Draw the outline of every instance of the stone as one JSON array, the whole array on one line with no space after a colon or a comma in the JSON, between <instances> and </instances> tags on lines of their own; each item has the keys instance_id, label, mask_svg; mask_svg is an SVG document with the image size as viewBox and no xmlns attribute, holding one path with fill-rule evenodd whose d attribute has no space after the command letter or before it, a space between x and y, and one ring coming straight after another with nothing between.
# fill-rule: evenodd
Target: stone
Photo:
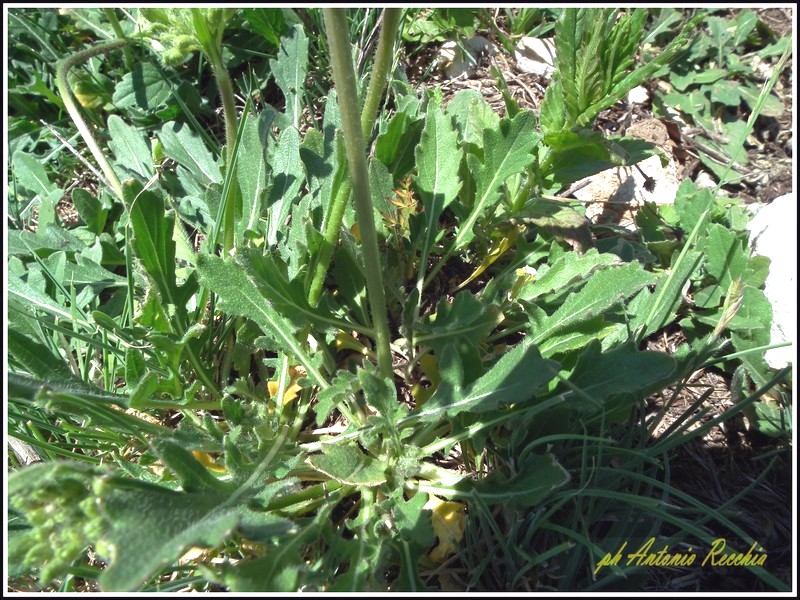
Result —
<instances>
[{"instance_id":1,"label":"stone","mask_svg":"<svg viewBox=\"0 0 800 600\"><path fill-rule=\"evenodd\" d=\"M646 201L660 205L673 203L680 183L677 164L673 156L667 128L660 120L651 118L640 121L630 126L626 132L626 136L637 137L653 143L669 158L665 166L659 155L652 156L638 163L637 167L612 167L577 183L575 187L585 182L586 184L573 192L573 196L586 204L586 216L595 223L611 223L620 225L632 231L636 229L635 214ZM655 182L655 186L650 189L645 185L646 181L642 172Z\"/></svg>"},{"instance_id":2,"label":"stone","mask_svg":"<svg viewBox=\"0 0 800 600\"><path fill-rule=\"evenodd\" d=\"M464 41L461 45L454 41L450 41L443 44L439 52L437 63L449 79L455 79L461 77L471 78L476 74L481 58L488 56L492 56L498 52L497 46L489 40L481 36L475 36ZM467 50L466 54L462 48Z\"/></svg>"},{"instance_id":3,"label":"stone","mask_svg":"<svg viewBox=\"0 0 800 600\"><path fill-rule=\"evenodd\" d=\"M767 257L771 262L764 292L773 307L773 316L771 330L771 345L788 342L792 342L792 346L768 350L765 356L766 361L771 368L782 369L790 363L794 364L796 351L795 342L797 302L796 272L797 268L797 211L796 196L793 192L774 199L771 203L764 205L750 205L751 210L757 211L747 228L750 233L750 245L754 254Z\"/></svg>"},{"instance_id":4,"label":"stone","mask_svg":"<svg viewBox=\"0 0 800 600\"><path fill-rule=\"evenodd\" d=\"M523 72L537 74L549 79L555 70L554 63L556 53L554 43L551 38L545 38L523 37L518 43L515 49L515 58L518 69Z\"/></svg>"}]
</instances>

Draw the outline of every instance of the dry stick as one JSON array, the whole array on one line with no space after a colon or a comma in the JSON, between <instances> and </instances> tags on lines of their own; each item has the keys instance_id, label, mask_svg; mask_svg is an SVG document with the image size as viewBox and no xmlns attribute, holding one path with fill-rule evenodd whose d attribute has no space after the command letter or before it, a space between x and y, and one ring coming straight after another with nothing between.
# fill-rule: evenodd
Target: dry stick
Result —
<instances>
[{"instance_id":1,"label":"dry stick","mask_svg":"<svg viewBox=\"0 0 800 600\"><path fill-rule=\"evenodd\" d=\"M323 8L327 36L332 55L333 73L340 109L347 159L362 242L362 254L364 262L368 296L375 333L376 350L381 376L392 378L392 365L388 318L378 244L369 184L365 147L359 120L357 87L351 56L344 9Z\"/></svg>"}]
</instances>

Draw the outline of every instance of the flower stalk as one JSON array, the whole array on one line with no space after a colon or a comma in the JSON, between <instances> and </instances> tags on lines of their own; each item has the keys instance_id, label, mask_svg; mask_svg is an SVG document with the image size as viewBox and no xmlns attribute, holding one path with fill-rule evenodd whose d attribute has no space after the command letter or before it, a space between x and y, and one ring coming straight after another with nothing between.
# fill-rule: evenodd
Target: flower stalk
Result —
<instances>
[{"instance_id":1,"label":"flower stalk","mask_svg":"<svg viewBox=\"0 0 800 600\"><path fill-rule=\"evenodd\" d=\"M381 264L369 184L365 146L358 109L359 103L344 9L323 8L327 37L332 56L333 76L339 102L346 153L356 212L360 230L368 296L375 334L376 352L381 376L392 378L392 364L387 311Z\"/></svg>"},{"instance_id":2,"label":"flower stalk","mask_svg":"<svg viewBox=\"0 0 800 600\"><path fill-rule=\"evenodd\" d=\"M92 47L74 54L61 61L58 65L56 73L56 84L64 105L87 146L100 167L112 190L119 199L124 202L121 182L94 138L93 134L86 124L76 103L67 79L68 73L72 68L85 62L91 58L124 47L128 44L128 39L119 39L108 43Z\"/></svg>"}]
</instances>

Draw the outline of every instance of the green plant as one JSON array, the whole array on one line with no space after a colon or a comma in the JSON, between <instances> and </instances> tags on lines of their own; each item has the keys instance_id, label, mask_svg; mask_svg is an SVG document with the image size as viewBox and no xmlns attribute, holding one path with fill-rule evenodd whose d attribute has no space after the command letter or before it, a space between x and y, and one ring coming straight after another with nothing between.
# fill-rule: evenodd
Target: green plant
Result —
<instances>
[{"instance_id":1,"label":"green plant","mask_svg":"<svg viewBox=\"0 0 800 600\"><path fill-rule=\"evenodd\" d=\"M627 526L614 502L645 513L648 528L678 527L675 539L708 535L668 502L671 489L654 464L665 451L699 434L680 423L672 435L651 442L644 424L630 425L648 394L686 381L698 364L717 359L738 304L735 292L705 316L713 331L702 330L674 356L638 349L641 340L683 317L682 289L689 282L701 287L743 280L757 288L757 261L719 270L718 254L741 242L714 228L715 195L685 187L673 221L689 234L659 268L647 270L628 245L574 252L561 234L581 223L578 211L553 200L552 194L583 176L654 152L647 144L619 137L607 139L590 129L597 114L674 57L696 22L688 25L658 60L629 72L644 25L643 11L564 10L555 24L559 72L537 116L507 100L507 116L500 118L475 91L461 91L445 106L436 90L417 94L389 75L400 11L386 8L372 77L361 109L344 9L323 9L336 93L330 95L320 126L301 130L299 90L309 58L303 26L286 27L271 66L286 103L283 119L269 106L257 112L249 95L239 119L223 97L226 156L186 121L170 120L147 134L114 115L107 117L109 168L118 176L122 201L73 192L83 225L67 230L53 217L33 231L9 231L9 391L12 433L51 459L9 477L11 558L15 575L37 569L40 585L65 573L85 577L84 550L90 543L108 566L89 572L105 590L160 590L168 573L201 590L216 584L232 591L417 591L429 589L449 556L475 561L477 545L461 549L461 538L480 526L503 538L494 516L528 515L510 533L521 549L540 531L547 543L526 556L505 544L508 561L525 569L507 584L570 587L602 556L592 538L599 523L614 519L621 536ZM202 48L219 83L224 28L238 22L236 14L177 10L148 14L167 51ZM43 199L59 192L36 162L21 153L15 162L21 193L33 192ZM271 40L281 18L267 10L247 13L245 21ZM621 466L644 492L662 494L662 503L617 487L612 466ZM395 114L379 120L373 155L366 154L385 85ZM648 221L642 246L655 252L663 230ZM186 564L187 551L197 546L206 553ZM707 509L703 516L730 525L726 517ZM561 555L568 557L560 569L546 566ZM742 407L754 404L758 392L742 397ZM776 588L782 584L762 570L760 576Z\"/></svg>"},{"instance_id":2,"label":"green plant","mask_svg":"<svg viewBox=\"0 0 800 600\"><path fill-rule=\"evenodd\" d=\"M701 129L704 138L698 151L702 163L719 179L726 167L727 159L731 159L734 165L734 177L740 177L736 172L747 173L748 155L738 143L746 121L743 115L753 112L759 99L762 83L771 77L769 59L780 56L791 46L791 37L778 38L763 25L754 11L748 9L724 16L710 15L703 24L709 35L698 36L686 47L672 69L663 73L671 91L658 93L657 99L660 110L664 114L668 106L677 111L691 124ZM757 113L765 117L779 117L784 111L783 105L773 93L761 99L762 107ZM674 23L681 19L673 10L660 17L662 23ZM730 175L723 183L735 180ZM653 42L659 38L654 30Z\"/></svg>"}]
</instances>

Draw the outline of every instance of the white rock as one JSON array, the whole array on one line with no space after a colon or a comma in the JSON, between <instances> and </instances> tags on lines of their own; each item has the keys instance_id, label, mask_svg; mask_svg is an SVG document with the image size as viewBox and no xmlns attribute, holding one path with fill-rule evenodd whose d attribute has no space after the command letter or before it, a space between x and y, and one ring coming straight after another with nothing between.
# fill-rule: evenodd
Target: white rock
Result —
<instances>
[{"instance_id":1,"label":"white rock","mask_svg":"<svg viewBox=\"0 0 800 600\"><path fill-rule=\"evenodd\" d=\"M716 187L717 183L713 178L708 172L704 170L700 170L695 177L695 183L698 188L705 188L712 189Z\"/></svg>"},{"instance_id":2,"label":"white rock","mask_svg":"<svg viewBox=\"0 0 800 600\"><path fill-rule=\"evenodd\" d=\"M554 64L556 52L553 40L549 38L543 38L523 37L519 42L515 48L515 57L517 65L520 71L544 76L549 79L555 70Z\"/></svg>"},{"instance_id":3,"label":"white rock","mask_svg":"<svg viewBox=\"0 0 800 600\"><path fill-rule=\"evenodd\" d=\"M472 77L476 74L481 56L491 56L497 53L497 46L489 40L481 36L474 36L463 43L466 53L462 49L455 41L446 42L441 47L437 61L447 77L453 79L466 75L467 78Z\"/></svg>"},{"instance_id":4,"label":"white rock","mask_svg":"<svg viewBox=\"0 0 800 600\"><path fill-rule=\"evenodd\" d=\"M795 355L796 351L794 336L796 330L797 296L796 278L797 264L797 203L796 196L794 192L774 199L771 203L761 207L747 227L750 233L750 244L754 253L769 258L771 262L764 291L773 308L770 345L790 342L794 345L767 351L765 357L770 367L780 369L796 361Z\"/></svg>"},{"instance_id":5,"label":"white rock","mask_svg":"<svg viewBox=\"0 0 800 600\"><path fill-rule=\"evenodd\" d=\"M637 86L628 92L626 99L629 104L644 104L649 99L649 95L647 89L643 86Z\"/></svg>"},{"instance_id":6,"label":"white rock","mask_svg":"<svg viewBox=\"0 0 800 600\"><path fill-rule=\"evenodd\" d=\"M645 201L657 204L673 204L680 183L677 164L672 155L668 131L665 125L657 119L646 119L633 124L628 128L626 135L640 138L655 144L669 159L666 165L662 165L660 156L656 155L638 163L638 167L613 167L583 180L588 183L583 187L573 192L574 197L586 204L586 216L596 223L614 223L632 230L636 230L635 214ZM649 191L643 173L653 180L654 186Z\"/></svg>"}]
</instances>

